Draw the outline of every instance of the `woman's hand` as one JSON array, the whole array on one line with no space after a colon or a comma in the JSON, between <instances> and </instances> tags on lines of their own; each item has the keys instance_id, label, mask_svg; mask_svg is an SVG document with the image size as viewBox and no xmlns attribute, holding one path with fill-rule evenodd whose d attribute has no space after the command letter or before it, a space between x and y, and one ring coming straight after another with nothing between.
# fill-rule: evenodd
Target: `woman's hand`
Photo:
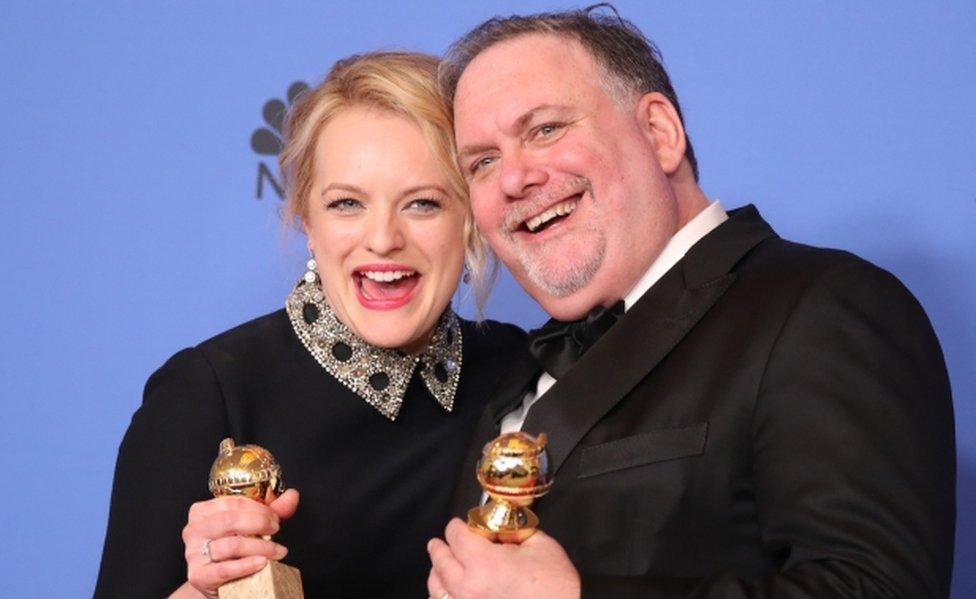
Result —
<instances>
[{"instance_id":1,"label":"woman's hand","mask_svg":"<svg viewBox=\"0 0 976 599\"><path fill-rule=\"evenodd\" d=\"M261 537L272 535L278 531L281 520L291 517L297 509L299 498L297 490L289 489L268 506L254 500L241 497L221 497L193 504L189 511L188 522L183 531L188 584L208 598L217 598L217 588L226 583L251 574L263 568L269 559L281 560L287 553L286 547ZM185 584L179 591L187 591Z\"/></svg>"}]
</instances>

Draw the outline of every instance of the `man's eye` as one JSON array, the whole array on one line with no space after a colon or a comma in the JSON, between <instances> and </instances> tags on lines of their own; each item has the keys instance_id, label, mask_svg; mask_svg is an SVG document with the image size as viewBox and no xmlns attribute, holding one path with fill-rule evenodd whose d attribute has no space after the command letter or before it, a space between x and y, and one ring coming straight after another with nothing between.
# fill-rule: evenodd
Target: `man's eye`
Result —
<instances>
[{"instance_id":1,"label":"man's eye","mask_svg":"<svg viewBox=\"0 0 976 599\"><path fill-rule=\"evenodd\" d=\"M326 207L329 210L344 212L347 211L351 211L361 207L362 205L358 200L351 198L341 198L329 202Z\"/></svg>"},{"instance_id":2,"label":"man's eye","mask_svg":"<svg viewBox=\"0 0 976 599\"><path fill-rule=\"evenodd\" d=\"M479 170L490 165L495 161L495 157L491 156L487 156L481 158L477 160L472 164L469 171L473 174Z\"/></svg>"},{"instance_id":3,"label":"man's eye","mask_svg":"<svg viewBox=\"0 0 976 599\"><path fill-rule=\"evenodd\" d=\"M536 131L538 136L546 137L549 136L563 128L563 124L559 123L546 123L538 127Z\"/></svg>"},{"instance_id":4,"label":"man's eye","mask_svg":"<svg viewBox=\"0 0 976 599\"><path fill-rule=\"evenodd\" d=\"M413 210L424 213L429 213L437 211L441 208L441 203L435 199L429 198L420 198L411 201L407 206L407 209Z\"/></svg>"}]
</instances>

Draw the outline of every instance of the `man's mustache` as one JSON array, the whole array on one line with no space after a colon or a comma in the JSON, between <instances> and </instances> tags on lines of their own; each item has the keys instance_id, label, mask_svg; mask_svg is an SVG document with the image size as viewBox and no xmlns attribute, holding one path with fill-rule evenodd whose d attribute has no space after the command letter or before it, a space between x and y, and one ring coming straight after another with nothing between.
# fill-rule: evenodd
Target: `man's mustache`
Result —
<instances>
[{"instance_id":1,"label":"man's mustache","mask_svg":"<svg viewBox=\"0 0 976 599\"><path fill-rule=\"evenodd\" d=\"M501 228L503 233L511 233L520 228L525 221L539 214L551 206L569 197L587 192L593 197L592 186L588 178L581 176L576 176L555 187L545 188L532 193L527 197L511 203L505 215Z\"/></svg>"}]
</instances>

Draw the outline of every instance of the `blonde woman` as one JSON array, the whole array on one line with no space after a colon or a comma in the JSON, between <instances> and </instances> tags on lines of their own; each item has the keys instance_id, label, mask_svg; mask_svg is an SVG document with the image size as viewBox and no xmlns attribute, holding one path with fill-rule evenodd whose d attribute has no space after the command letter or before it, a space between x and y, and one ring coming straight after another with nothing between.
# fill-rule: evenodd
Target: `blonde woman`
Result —
<instances>
[{"instance_id":1,"label":"blonde woman","mask_svg":"<svg viewBox=\"0 0 976 599\"><path fill-rule=\"evenodd\" d=\"M288 184L288 211L303 227L312 259L282 308L178 353L152 376L120 449L97 597L215 597L219 585L259 570L270 557L300 568L307 597L423 597L429 565L425 545L449 519L448 504L471 433L486 399L520 353L524 335L514 327L486 321L479 325L459 319L449 306L466 264L476 282L483 278L485 253L473 228L464 183L455 166L450 112L437 92L435 57L406 53L374 53L339 61L322 84L306 92L290 114L281 165ZM269 507L243 498L208 499L206 477L221 438L268 447L281 464L290 489Z\"/></svg>"}]
</instances>

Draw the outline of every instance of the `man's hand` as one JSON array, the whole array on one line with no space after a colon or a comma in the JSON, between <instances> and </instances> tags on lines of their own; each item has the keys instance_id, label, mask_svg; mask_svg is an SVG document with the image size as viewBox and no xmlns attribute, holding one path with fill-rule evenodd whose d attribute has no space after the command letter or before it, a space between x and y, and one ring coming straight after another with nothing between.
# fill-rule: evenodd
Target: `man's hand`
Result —
<instances>
[{"instance_id":1,"label":"man's hand","mask_svg":"<svg viewBox=\"0 0 976 599\"><path fill-rule=\"evenodd\" d=\"M576 599L581 596L579 575L561 546L550 536L539 530L521 544L495 544L468 529L464 522L454 517L447 526L445 533L446 543L440 539L432 539L428 544L432 567L428 580L428 591L432 599L477 599L523 597Z\"/></svg>"}]
</instances>

